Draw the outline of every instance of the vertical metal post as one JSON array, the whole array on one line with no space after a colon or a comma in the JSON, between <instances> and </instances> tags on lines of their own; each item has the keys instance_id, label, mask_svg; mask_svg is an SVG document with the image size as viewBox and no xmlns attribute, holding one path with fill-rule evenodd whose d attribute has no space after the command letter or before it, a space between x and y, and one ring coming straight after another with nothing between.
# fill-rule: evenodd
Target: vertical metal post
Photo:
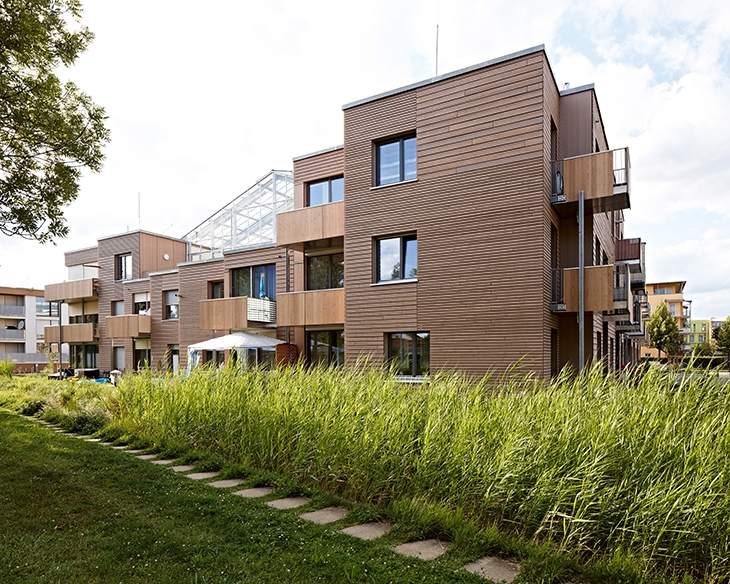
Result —
<instances>
[{"instance_id":1,"label":"vertical metal post","mask_svg":"<svg viewBox=\"0 0 730 584\"><path fill-rule=\"evenodd\" d=\"M290 292L290 255L288 245L285 248L285 290L287 293ZM290 344L290 328L288 325L286 328L286 342Z\"/></svg>"},{"instance_id":2,"label":"vertical metal post","mask_svg":"<svg viewBox=\"0 0 730 584\"><path fill-rule=\"evenodd\" d=\"M62 301L58 301L58 306L59 332L58 348L59 356L59 368L58 372L60 375L62 366L63 359L62 344L63 344L62 337Z\"/></svg>"},{"instance_id":3,"label":"vertical metal post","mask_svg":"<svg viewBox=\"0 0 730 584\"><path fill-rule=\"evenodd\" d=\"M585 268L584 245L584 191L580 189L578 197L578 240L579 268L579 283L578 314L579 336L578 347L579 345L579 355L578 372L581 373L584 367L585 357L585 348L584 344L585 328Z\"/></svg>"}]
</instances>

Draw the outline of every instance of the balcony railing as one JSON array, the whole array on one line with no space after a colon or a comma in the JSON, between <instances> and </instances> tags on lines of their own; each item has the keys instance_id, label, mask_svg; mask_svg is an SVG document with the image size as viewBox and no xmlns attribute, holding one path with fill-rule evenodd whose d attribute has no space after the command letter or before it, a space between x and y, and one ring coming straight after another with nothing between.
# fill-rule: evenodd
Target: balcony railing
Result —
<instances>
[{"instance_id":1,"label":"balcony railing","mask_svg":"<svg viewBox=\"0 0 730 584\"><path fill-rule=\"evenodd\" d=\"M344 202L336 202L327 204L293 210L277 214L276 218L277 224L277 246L286 246L303 251L304 245L308 242L325 239L341 237L344 235Z\"/></svg>"},{"instance_id":2,"label":"balcony railing","mask_svg":"<svg viewBox=\"0 0 730 584\"><path fill-rule=\"evenodd\" d=\"M149 335L151 332L151 319L150 315L134 314L124 315L106 317L106 336L109 338L135 338L144 335Z\"/></svg>"},{"instance_id":3,"label":"balcony railing","mask_svg":"<svg viewBox=\"0 0 730 584\"><path fill-rule=\"evenodd\" d=\"M344 288L285 293L278 296L279 308L279 326L310 326L339 325L344 323Z\"/></svg>"},{"instance_id":4,"label":"balcony railing","mask_svg":"<svg viewBox=\"0 0 730 584\"><path fill-rule=\"evenodd\" d=\"M238 330L247 328L256 325L253 323L276 324L276 302L271 300L242 297L202 300L199 304L199 327L203 330Z\"/></svg>"},{"instance_id":5,"label":"balcony railing","mask_svg":"<svg viewBox=\"0 0 730 584\"><path fill-rule=\"evenodd\" d=\"M84 323L80 324L71 324L62 326L62 343L80 343L93 342L98 340L98 328L96 323ZM44 341L47 343L57 343L59 340L59 327L55 325L44 327Z\"/></svg>"},{"instance_id":6,"label":"balcony railing","mask_svg":"<svg viewBox=\"0 0 730 584\"><path fill-rule=\"evenodd\" d=\"M555 312L562 312L566 310L562 282L562 269L556 268L551 268L551 310Z\"/></svg>"},{"instance_id":7,"label":"balcony railing","mask_svg":"<svg viewBox=\"0 0 730 584\"><path fill-rule=\"evenodd\" d=\"M0 341L21 341L25 340L26 336L26 332L24 329L20 330L16 329L6 329L0 329Z\"/></svg>"},{"instance_id":8,"label":"balcony railing","mask_svg":"<svg viewBox=\"0 0 730 584\"><path fill-rule=\"evenodd\" d=\"M44 293L44 297L46 301L51 302L78 300L98 296L99 283L98 278L86 278L88 279L78 280L46 285Z\"/></svg>"},{"instance_id":9,"label":"balcony railing","mask_svg":"<svg viewBox=\"0 0 730 584\"><path fill-rule=\"evenodd\" d=\"M552 167L554 193L551 197L551 202L556 205L556 210L563 216L574 216L580 190L584 192L585 212L589 214L630 208L629 194L630 190L630 166L628 148L622 148L617 150L600 152L564 159L562 162L563 170L560 176L562 181L558 179L559 168L556 162ZM560 182L563 182L563 193L559 192Z\"/></svg>"},{"instance_id":10,"label":"balcony railing","mask_svg":"<svg viewBox=\"0 0 730 584\"><path fill-rule=\"evenodd\" d=\"M258 322L271 324L276 322L276 302L266 299L247 298L247 320L254 322Z\"/></svg>"},{"instance_id":11,"label":"balcony railing","mask_svg":"<svg viewBox=\"0 0 730 584\"><path fill-rule=\"evenodd\" d=\"M25 316L25 306L9 305L0 305L0 317L4 317L15 318L19 317L22 318Z\"/></svg>"}]
</instances>

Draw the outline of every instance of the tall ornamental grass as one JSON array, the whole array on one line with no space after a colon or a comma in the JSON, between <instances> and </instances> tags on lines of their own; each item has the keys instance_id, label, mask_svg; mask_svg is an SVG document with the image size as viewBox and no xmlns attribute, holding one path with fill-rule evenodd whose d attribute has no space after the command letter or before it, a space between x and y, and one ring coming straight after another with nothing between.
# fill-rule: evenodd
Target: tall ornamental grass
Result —
<instances>
[{"instance_id":1,"label":"tall ornamental grass","mask_svg":"<svg viewBox=\"0 0 730 584\"><path fill-rule=\"evenodd\" d=\"M183 381L149 376L125 377L120 387L121 418L139 432L159 442L182 440L235 461L284 472L355 500L384 504L399 500L417 500L455 510L485 524L508 525L528 536L547 539L584 554L628 554L644 560L647 567L680 573L686 570L715 582L730 579L730 391L710 374L678 378L659 371L626 380L602 375L596 367L579 380L563 375L549 385L525 376L475 381L453 374L436 375L427 385L406 385L382 371L287 368L270 371L225 369L220 371L200 370Z\"/></svg>"}]
</instances>

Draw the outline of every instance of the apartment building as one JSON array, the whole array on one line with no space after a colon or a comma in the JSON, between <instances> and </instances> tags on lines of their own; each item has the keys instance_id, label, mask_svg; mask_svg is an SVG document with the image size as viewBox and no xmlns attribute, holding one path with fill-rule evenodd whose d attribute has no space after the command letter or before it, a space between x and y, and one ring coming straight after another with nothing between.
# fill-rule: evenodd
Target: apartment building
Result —
<instances>
[{"instance_id":1,"label":"apartment building","mask_svg":"<svg viewBox=\"0 0 730 584\"><path fill-rule=\"evenodd\" d=\"M608 371L638 360L643 335L641 312L645 278L643 241L623 239L624 213L630 202L630 162L627 148L610 149L593 85L559 90L542 46L344 105L344 144L293 159L293 173L275 171L180 239L140 231L100 239L95 247L66 254L70 282L46 287L46 298L67 303L71 327L86 327L59 331L71 345L74 365L131 369L148 361L154 368L186 366L188 346L235 331L245 331L289 341L308 362L332 365L391 362L399 375L416 379L449 368L475 375L502 371L519 362L521 368L547 378L566 366L602 359ZM222 354L206 356L217 361L230 357Z\"/></svg>"},{"instance_id":2,"label":"apartment building","mask_svg":"<svg viewBox=\"0 0 730 584\"><path fill-rule=\"evenodd\" d=\"M48 362L44 342L43 331L45 326L58 321L58 306L45 301L43 297L43 291L30 288L0 287L0 361L11 361L15 363L14 372L36 372L43 369Z\"/></svg>"},{"instance_id":3,"label":"apartment building","mask_svg":"<svg viewBox=\"0 0 730 584\"><path fill-rule=\"evenodd\" d=\"M95 246L65 253L65 262L68 269L68 281L45 286L45 300L62 305L67 316L63 320L45 328L46 343L68 343L70 368L102 371L139 369L148 364L155 369L177 370L187 364L186 346L238 330L276 337L275 291L284 283L283 259L275 244L275 215L292 207L292 178L289 172L272 171L180 239L140 230L99 238Z\"/></svg>"},{"instance_id":4,"label":"apartment building","mask_svg":"<svg viewBox=\"0 0 730 584\"><path fill-rule=\"evenodd\" d=\"M691 315L691 300L684 298L685 281L647 283L646 288L648 305L643 317L646 322L661 303L666 304L670 314L675 318L678 327L683 337L682 349L685 353L690 350L691 344L690 336L692 332L690 327ZM659 353L657 349L644 346L641 351L641 357L658 357Z\"/></svg>"},{"instance_id":5,"label":"apartment building","mask_svg":"<svg viewBox=\"0 0 730 584\"><path fill-rule=\"evenodd\" d=\"M567 364L578 367L579 349L579 192L583 190L584 324L584 362L602 358L609 370L638 359L643 336L640 311L644 285L644 244L639 240L623 240L623 211L629 207L630 169L628 149L610 150L593 85L559 91L542 46L344 105L344 145L294 158L294 210L277 216L277 241L294 263L290 288L278 295L278 325L287 327L300 351L313 362L340 363L366 358L372 363L394 362L398 373L415 377L447 368L477 375L503 371L518 361L523 369L548 378Z\"/></svg>"}]
</instances>

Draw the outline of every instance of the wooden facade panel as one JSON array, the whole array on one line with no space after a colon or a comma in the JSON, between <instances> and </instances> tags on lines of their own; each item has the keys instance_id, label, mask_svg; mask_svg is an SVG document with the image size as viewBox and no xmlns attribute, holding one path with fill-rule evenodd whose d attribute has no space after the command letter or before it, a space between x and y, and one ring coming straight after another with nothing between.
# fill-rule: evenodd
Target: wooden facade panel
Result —
<instances>
[{"instance_id":1,"label":"wooden facade panel","mask_svg":"<svg viewBox=\"0 0 730 584\"><path fill-rule=\"evenodd\" d=\"M344 236L344 202L337 202L304 208L277 214L277 246L291 246L321 239L339 237Z\"/></svg>"},{"instance_id":2,"label":"wooden facade panel","mask_svg":"<svg viewBox=\"0 0 730 584\"><path fill-rule=\"evenodd\" d=\"M130 314L125 315L106 317L106 336L113 339L118 338L132 338L151 334L151 317L147 315Z\"/></svg>"},{"instance_id":3,"label":"wooden facade panel","mask_svg":"<svg viewBox=\"0 0 730 584\"><path fill-rule=\"evenodd\" d=\"M306 207L306 183L322 180L344 174L344 148L337 148L332 150L298 159L293 161L294 191L294 209L300 209Z\"/></svg>"},{"instance_id":4,"label":"wooden facade panel","mask_svg":"<svg viewBox=\"0 0 730 584\"><path fill-rule=\"evenodd\" d=\"M187 257L187 244L183 241L140 231L140 277L148 277L150 273L175 269L178 264L186 261Z\"/></svg>"},{"instance_id":5,"label":"wooden facade panel","mask_svg":"<svg viewBox=\"0 0 730 584\"><path fill-rule=\"evenodd\" d=\"M236 329L246 329L249 325L247 316L248 312L248 299L245 297L228 298L209 300L201 300L199 304L199 323L200 329L222 331Z\"/></svg>"},{"instance_id":6,"label":"wooden facade panel","mask_svg":"<svg viewBox=\"0 0 730 584\"><path fill-rule=\"evenodd\" d=\"M586 200L613 197L613 186L614 182L613 167L613 152L608 151L563 160L564 178L564 189L566 197L566 202L577 202L579 189L584 191Z\"/></svg>"},{"instance_id":7,"label":"wooden facade panel","mask_svg":"<svg viewBox=\"0 0 730 584\"><path fill-rule=\"evenodd\" d=\"M46 285L44 291L44 297L46 301L52 302L78 300L88 298L95 298L99 290L99 282L98 278L87 278L87 279Z\"/></svg>"},{"instance_id":8,"label":"wooden facade panel","mask_svg":"<svg viewBox=\"0 0 730 584\"><path fill-rule=\"evenodd\" d=\"M92 323L62 325L62 343L92 343L99 339L98 337L95 325ZM44 329L44 343L58 343L59 339L59 326L46 326Z\"/></svg>"},{"instance_id":9,"label":"wooden facade panel","mask_svg":"<svg viewBox=\"0 0 730 584\"><path fill-rule=\"evenodd\" d=\"M586 312L599 312L613 310L613 287L614 265L604 266L586 266L585 271L585 301L584 308ZM579 300L579 268L565 268L564 273L564 291L566 308L567 312L578 312Z\"/></svg>"},{"instance_id":10,"label":"wooden facade panel","mask_svg":"<svg viewBox=\"0 0 730 584\"><path fill-rule=\"evenodd\" d=\"M321 290L289 293L279 295L277 303L277 325L282 326L306 326L341 325L345 322L344 303L344 289L339 289Z\"/></svg>"}]
</instances>

